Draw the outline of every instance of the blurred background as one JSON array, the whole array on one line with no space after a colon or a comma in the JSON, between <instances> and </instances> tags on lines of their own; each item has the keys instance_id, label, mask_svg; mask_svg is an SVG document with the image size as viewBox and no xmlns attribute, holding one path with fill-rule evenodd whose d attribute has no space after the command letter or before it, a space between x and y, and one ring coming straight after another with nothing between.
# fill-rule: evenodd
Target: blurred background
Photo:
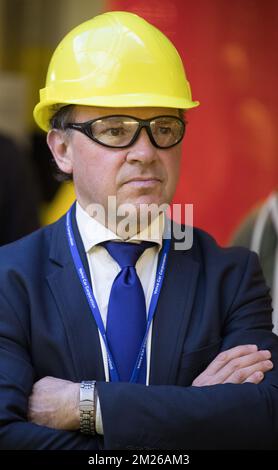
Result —
<instances>
[{"instance_id":1,"label":"blurred background","mask_svg":"<svg viewBox=\"0 0 278 470\"><path fill-rule=\"evenodd\" d=\"M237 228L253 208L259 206L278 185L278 53L278 0L193 0L0 0L0 233L0 244L6 243L56 219L67 210L74 196L68 183L60 184L53 176L53 167L43 134L36 127L31 113L39 97L39 89L43 87L49 60L57 44L69 30L83 21L107 10L125 10L140 14L163 31L173 42L182 56L192 88L193 98L201 101L201 106L188 114L188 131L183 147L184 157L180 181L174 202L194 203L194 224L210 232L220 244L227 244Z\"/></svg>"}]
</instances>

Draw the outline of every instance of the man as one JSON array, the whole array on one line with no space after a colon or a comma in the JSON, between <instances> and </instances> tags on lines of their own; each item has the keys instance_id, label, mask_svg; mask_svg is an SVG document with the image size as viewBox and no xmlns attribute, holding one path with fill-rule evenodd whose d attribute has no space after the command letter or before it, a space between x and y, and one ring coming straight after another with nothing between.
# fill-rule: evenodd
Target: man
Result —
<instances>
[{"instance_id":1,"label":"man","mask_svg":"<svg viewBox=\"0 0 278 470\"><path fill-rule=\"evenodd\" d=\"M1 250L1 293L0 304L1 326L1 421L0 438L1 448L34 449L171 449L274 448L277 442L278 377L275 367L278 351L277 337L271 333L271 314L270 299L255 255L244 249L220 249L208 234L195 229L191 249L175 250L174 234L169 240L168 223L161 208L171 201L178 180L182 141L185 125L183 111L198 105L192 99L181 61L174 47L162 33L139 17L122 11L101 15L81 25L66 36L53 55L46 84L34 113L37 123L48 132L48 143L60 171L73 177L78 202L66 216L53 225ZM147 213L150 205L156 208L153 218ZM128 224L124 223L126 210L130 210Z\"/></svg>"},{"instance_id":2,"label":"man","mask_svg":"<svg viewBox=\"0 0 278 470\"><path fill-rule=\"evenodd\" d=\"M26 235L39 228L39 201L40 203L39 193L33 172L29 156L9 137L0 133L0 151L1 155L0 162L0 176L1 180L0 187L0 246L14 241Z\"/></svg>"},{"instance_id":3,"label":"man","mask_svg":"<svg viewBox=\"0 0 278 470\"><path fill-rule=\"evenodd\" d=\"M272 321L274 325L273 332L278 334L278 194L277 190L271 193L263 203L250 212L237 230L232 241L233 245L245 246L256 252L259 256L260 262L267 285L271 288L272 303L273 307Z\"/></svg>"}]
</instances>

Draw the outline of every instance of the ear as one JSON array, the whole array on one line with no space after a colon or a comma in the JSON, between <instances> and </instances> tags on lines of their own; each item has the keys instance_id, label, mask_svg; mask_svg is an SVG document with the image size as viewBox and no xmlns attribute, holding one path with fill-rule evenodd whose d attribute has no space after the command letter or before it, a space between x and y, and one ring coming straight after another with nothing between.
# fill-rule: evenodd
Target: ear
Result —
<instances>
[{"instance_id":1,"label":"ear","mask_svg":"<svg viewBox=\"0 0 278 470\"><path fill-rule=\"evenodd\" d=\"M70 142L69 138L65 132L61 130L57 129L51 129L47 135L47 143L52 153L57 165L61 171L68 174L72 174L73 168L71 157L70 147L69 142Z\"/></svg>"}]
</instances>

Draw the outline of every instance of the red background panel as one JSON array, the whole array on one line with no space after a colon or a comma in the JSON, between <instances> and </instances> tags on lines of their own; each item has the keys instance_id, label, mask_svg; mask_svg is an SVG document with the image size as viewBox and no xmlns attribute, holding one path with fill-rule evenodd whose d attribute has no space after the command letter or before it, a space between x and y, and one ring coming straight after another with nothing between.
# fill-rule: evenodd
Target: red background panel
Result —
<instances>
[{"instance_id":1,"label":"red background panel","mask_svg":"<svg viewBox=\"0 0 278 470\"><path fill-rule=\"evenodd\" d=\"M223 0L106 0L106 10L124 10L139 14L163 31L173 42L182 56L191 85L193 97L201 102L200 107L188 113L188 129L183 149L183 164L180 181L174 202L194 203L194 224L207 230L215 236L220 243L226 243L233 231L250 209L268 195L278 184L278 52L278 2L274 0L234 0L230 2Z\"/></svg>"}]
</instances>

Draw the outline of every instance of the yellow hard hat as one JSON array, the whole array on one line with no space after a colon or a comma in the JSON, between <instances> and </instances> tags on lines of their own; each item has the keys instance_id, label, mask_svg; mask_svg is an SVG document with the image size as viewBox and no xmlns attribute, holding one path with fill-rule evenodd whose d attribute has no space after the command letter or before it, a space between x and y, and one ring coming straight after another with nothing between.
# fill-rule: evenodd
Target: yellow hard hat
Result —
<instances>
[{"instance_id":1,"label":"yellow hard hat","mask_svg":"<svg viewBox=\"0 0 278 470\"><path fill-rule=\"evenodd\" d=\"M192 101L190 85L187 80L181 59L177 51L168 38L152 25L137 15L127 12L108 12L95 17L78 26L66 35L55 51L50 62L45 87L40 90L40 102L35 106L34 117L37 124L46 132L49 128L49 121L58 108L69 104L108 107L165 107L183 109L188 109L198 106L199 101Z\"/></svg>"}]
</instances>

